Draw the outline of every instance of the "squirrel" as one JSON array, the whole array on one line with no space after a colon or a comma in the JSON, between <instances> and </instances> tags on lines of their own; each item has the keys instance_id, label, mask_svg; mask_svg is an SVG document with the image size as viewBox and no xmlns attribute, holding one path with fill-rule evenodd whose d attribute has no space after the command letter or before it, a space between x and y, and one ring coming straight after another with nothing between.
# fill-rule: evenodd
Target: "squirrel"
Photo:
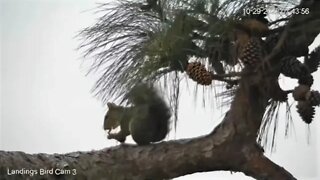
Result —
<instances>
[{"instance_id":1,"label":"squirrel","mask_svg":"<svg viewBox=\"0 0 320 180\"><path fill-rule=\"evenodd\" d=\"M109 102L107 103L108 109L104 119L104 130L108 130L108 139L115 139L121 143L125 142L127 136L131 134L134 141L139 145L144 145L163 140L167 135L169 131L169 123L171 116L171 111L165 101L161 98L156 89L152 86L148 84L143 83L135 86L124 96L132 106L126 107L122 106ZM117 133L111 133L111 130L116 128L120 125L120 131Z\"/></svg>"}]
</instances>

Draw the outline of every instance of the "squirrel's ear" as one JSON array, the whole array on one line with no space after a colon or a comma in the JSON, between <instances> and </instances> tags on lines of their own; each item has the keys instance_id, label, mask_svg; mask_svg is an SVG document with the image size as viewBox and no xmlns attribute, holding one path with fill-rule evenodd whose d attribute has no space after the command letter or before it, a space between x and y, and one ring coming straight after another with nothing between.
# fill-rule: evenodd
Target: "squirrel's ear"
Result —
<instances>
[{"instance_id":1,"label":"squirrel's ear","mask_svg":"<svg viewBox=\"0 0 320 180\"><path fill-rule=\"evenodd\" d=\"M112 108L116 106L114 103L108 102L107 104L108 108Z\"/></svg>"}]
</instances>

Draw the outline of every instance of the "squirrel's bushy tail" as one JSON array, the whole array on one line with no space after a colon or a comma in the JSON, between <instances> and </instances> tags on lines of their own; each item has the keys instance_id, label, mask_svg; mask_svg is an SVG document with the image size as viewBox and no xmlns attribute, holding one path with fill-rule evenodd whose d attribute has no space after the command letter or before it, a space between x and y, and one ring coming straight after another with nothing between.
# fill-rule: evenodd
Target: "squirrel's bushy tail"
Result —
<instances>
[{"instance_id":1,"label":"squirrel's bushy tail","mask_svg":"<svg viewBox=\"0 0 320 180\"><path fill-rule=\"evenodd\" d=\"M170 109L164 100L153 86L148 84L139 84L130 91L127 96L128 101L133 104L136 108L135 117L130 125L130 130L133 138L138 145L147 144L151 142L155 142L163 140L167 135L169 131L169 122L171 117L171 113Z\"/></svg>"}]
</instances>

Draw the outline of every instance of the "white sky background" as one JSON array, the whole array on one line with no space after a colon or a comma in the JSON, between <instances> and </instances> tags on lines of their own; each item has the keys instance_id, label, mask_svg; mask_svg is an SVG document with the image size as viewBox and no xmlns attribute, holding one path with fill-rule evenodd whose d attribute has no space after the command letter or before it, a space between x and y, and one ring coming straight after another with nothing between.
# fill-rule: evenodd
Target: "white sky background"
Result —
<instances>
[{"instance_id":1,"label":"white sky background","mask_svg":"<svg viewBox=\"0 0 320 180\"><path fill-rule=\"evenodd\" d=\"M30 153L44 152L49 153L62 153L81 150L81 151L96 150L111 146L117 145L115 141L107 140L102 128L103 118L106 108L89 93L94 81L92 77L85 77L85 68L81 66L82 59L80 52L75 50L80 43L74 37L79 30L95 22L96 16L91 12L83 12L96 6L94 0L0 0L0 61L0 70L0 150L23 151ZM307 127L297 115L293 106L293 112L295 127L295 133L288 139L284 139L284 131L279 130L276 152L271 155L271 159L288 170L300 179L319 178L320 167L318 163L320 158L316 153L320 150L319 133L316 129L320 127L318 108L316 118L310 127L311 131L310 143L308 145L306 135ZM201 97L195 109L193 93L183 92L180 104L180 122L178 126L176 135L171 134L170 138L180 138L193 137L209 133L212 129L223 117L222 112L209 106L202 108ZM176 178L181 180L198 179L252 179L240 174L232 175L228 172L214 172L212 173L202 173ZM316 81L312 89L320 90L319 72L315 76ZM294 81L286 82L282 85L292 87ZM195 83L188 84L192 87Z\"/></svg>"}]
</instances>

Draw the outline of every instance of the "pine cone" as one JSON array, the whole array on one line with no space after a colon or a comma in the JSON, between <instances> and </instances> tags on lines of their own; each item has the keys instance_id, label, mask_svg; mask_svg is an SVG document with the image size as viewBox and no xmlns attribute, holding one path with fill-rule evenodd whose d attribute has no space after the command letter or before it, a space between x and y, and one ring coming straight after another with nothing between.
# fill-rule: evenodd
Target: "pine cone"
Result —
<instances>
[{"instance_id":1,"label":"pine cone","mask_svg":"<svg viewBox=\"0 0 320 180\"><path fill-rule=\"evenodd\" d=\"M257 63L261 61L262 56L262 52L261 45L259 41L255 39L250 39L243 47L241 50L240 56L239 57L242 62L246 65L254 66Z\"/></svg>"},{"instance_id":2,"label":"pine cone","mask_svg":"<svg viewBox=\"0 0 320 180\"><path fill-rule=\"evenodd\" d=\"M309 103L313 106L319 106L320 104L320 95L319 91L310 91L307 95L307 96L306 98Z\"/></svg>"},{"instance_id":3,"label":"pine cone","mask_svg":"<svg viewBox=\"0 0 320 180\"><path fill-rule=\"evenodd\" d=\"M316 72L320 64L320 46L318 47L314 50L311 53L309 57L305 59L304 63L308 68L310 72L311 73Z\"/></svg>"},{"instance_id":4,"label":"pine cone","mask_svg":"<svg viewBox=\"0 0 320 180\"><path fill-rule=\"evenodd\" d=\"M306 85L310 87L311 87L314 81L313 76L310 74L303 76L300 78L299 77L298 83L302 85Z\"/></svg>"},{"instance_id":5,"label":"pine cone","mask_svg":"<svg viewBox=\"0 0 320 180\"><path fill-rule=\"evenodd\" d=\"M305 101L299 101L296 107L297 107L297 111L302 119L305 123L309 124L311 123L313 119L315 114L315 110L314 106L312 106L309 102Z\"/></svg>"},{"instance_id":6,"label":"pine cone","mask_svg":"<svg viewBox=\"0 0 320 180\"><path fill-rule=\"evenodd\" d=\"M186 71L190 78L197 82L198 83L202 85L210 85L212 81L212 77L210 72L206 70L205 66L203 65L199 62L193 62L188 64L187 69Z\"/></svg>"},{"instance_id":7,"label":"pine cone","mask_svg":"<svg viewBox=\"0 0 320 180\"><path fill-rule=\"evenodd\" d=\"M295 87L293 92L292 93L294 100L298 101L302 101L306 100L306 93L307 95L310 91L310 87L305 85L300 85L296 87Z\"/></svg>"},{"instance_id":8,"label":"pine cone","mask_svg":"<svg viewBox=\"0 0 320 180\"><path fill-rule=\"evenodd\" d=\"M287 57L283 59L282 58L281 66L280 70L282 74L288 77L295 78L295 79L306 78L304 77L310 74L308 71L307 67L294 57ZM303 82L302 84L304 84Z\"/></svg>"}]
</instances>

